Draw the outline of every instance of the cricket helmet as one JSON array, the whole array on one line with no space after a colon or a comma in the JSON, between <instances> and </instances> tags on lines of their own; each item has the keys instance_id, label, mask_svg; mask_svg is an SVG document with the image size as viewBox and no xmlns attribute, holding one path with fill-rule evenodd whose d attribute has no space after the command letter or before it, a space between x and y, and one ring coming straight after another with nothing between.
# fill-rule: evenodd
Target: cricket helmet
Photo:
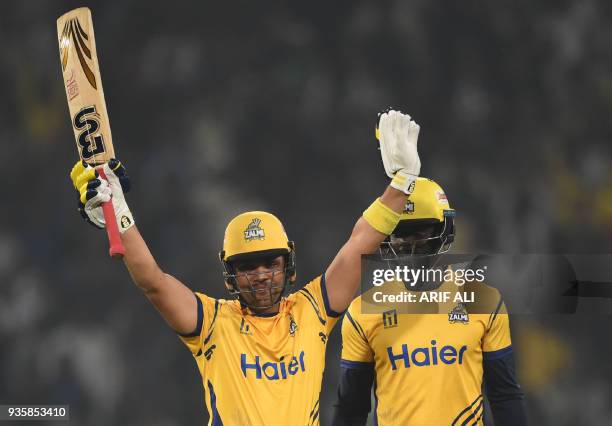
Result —
<instances>
[{"instance_id":1,"label":"cricket helmet","mask_svg":"<svg viewBox=\"0 0 612 426\"><path fill-rule=\"evenodd\" d=\"M260 211L249 211L241 214L233 218L226 227L224 238L223 248L218 255L224 269L224 278L232 294L240 297L240 292L237 285L235 269L233 263L237 261L249 261L264 258L276 257L282 254L285 258L285 265L284 270L285 276L282 295L289 285L293 284L296 280L295 249L294 242L289 240L282 224L278 218L271 213ZM241 297L241 302L246 304Z\"/></svg>"},{"instance_id":2,"label":"cricket helmet","mask_svg":"<svg viewBox=\"0 0 612 426\"><path fill-rule=\"evenodd\" d=\"M401 255L437 255L447 252L454 240L455 232L454 223L455 211L450 207L449 202L442 188L433 180L418 176L413 192L408 196L405 207L400 216L400 221L388 239L381 246L381 252L385 258L390 254L394 257ZM421 238L417 237L426 230L428 235Z\"/></svg>"}]
</instances>

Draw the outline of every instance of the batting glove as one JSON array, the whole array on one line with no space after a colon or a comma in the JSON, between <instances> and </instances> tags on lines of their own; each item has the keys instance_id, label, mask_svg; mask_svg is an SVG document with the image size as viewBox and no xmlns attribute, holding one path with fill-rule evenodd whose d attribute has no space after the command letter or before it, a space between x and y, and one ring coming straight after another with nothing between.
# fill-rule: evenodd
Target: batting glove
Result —
<instances>
[{"instance_id":1,"label":"batting glove","mask_svg":"<svg viewBox=\"0 0 612 426\"><path fill-rule=\"evenodd\" d=\"M391 186L407 194L411 193L414 188L414 183L420 172L421 165L417 149L417 144L420 127L409 115L393 109L389 109L379 114L376 129L376 137L380 143L380 148L382 159L386 174L392 179Z\"/></svg>"},{"instance_id":2,"label":"batting glove","mask_svg":"<svg viewBox=\"0 0 612 426\"><path fill-rule=\"evenodd\" d=\"M97 228L102 229L106 226L101 204L112 199L113 206L119 230L122 233L133 226L135 222L125 200L124 194L130 190L130 180L123 165L117 159L112 159L102 166L107 180L101 178L95 168L81 161L77 162L70 173L70 177L79 197L79 205L78 209L82 217L89 223Z\"/></svg>"}]
</instances>

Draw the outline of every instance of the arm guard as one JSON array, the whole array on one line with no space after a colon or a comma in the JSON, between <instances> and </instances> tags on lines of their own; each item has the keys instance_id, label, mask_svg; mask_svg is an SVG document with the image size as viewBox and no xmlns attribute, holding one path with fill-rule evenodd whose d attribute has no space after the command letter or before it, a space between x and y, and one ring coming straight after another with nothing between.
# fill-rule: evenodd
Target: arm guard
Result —
<instances>
[{"instance_id":1,"label":"arm guard","mask_svg":"<svg viewBox=\"0 0 612 426\"><path fill-rule=\"evenodd\" d=\"M484 370L484 378L487 396L490 404L495 426L527 426L527 419L524 402L524 395L516 378L513 353L510 353L500 358L484 360L483 364Z\"/></svg>"},{"instance_id":2,"label":"arm guard","mask_svg":"<svg viewBox=\"0 0 612 426\"><path fill-rule=\"evenodd\" d=\"M332 426L355 426L366 425L368 415L371 409L371 390L374 379L374 365L369 363L360 363L358 368L350 368L343 365L342 368L340 383L338 389L338 400L334 407L334 413L332 422ZM343 360L343 364L348 363Z\"/></svg>"}]
</instances>

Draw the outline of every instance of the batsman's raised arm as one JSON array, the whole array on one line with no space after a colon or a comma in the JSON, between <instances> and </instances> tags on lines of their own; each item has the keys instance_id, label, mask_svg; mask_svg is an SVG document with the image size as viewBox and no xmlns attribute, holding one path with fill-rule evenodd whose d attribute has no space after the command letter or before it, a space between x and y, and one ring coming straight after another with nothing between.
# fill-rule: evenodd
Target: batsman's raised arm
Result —
<instances>
[{"instance_id":1,"label":"batsman's raised arm","mask_svg":"<svg viewBox=\"0 0 612 426\"><path fill-rule=\"evenodd\" d=\"M360 282L361 266L360 267L361 255L374 253L399 222L401 212L405 207L407 195L412 192L416 179L420 172L420 161L417 149L417 144L420 126L408 115L392 109L380 114L376 132L376 136L380 143L380 149L385 171L392 181L385 191L363 214L356 224L349 239L340 250L328 268L325 276L330 308L338 313L344 311L354 297Z\"/></svg>"},{"instance_id":2,"label":"batsman's raised arm","mask_svg":"<svg viewBox=\"0 0 612 426\"><path fill-rule=\"evenodd\" d=\"M138 230L125 200L124 193L129 191L130 181L123 165L118 161L113 159L103 166L108 181L100 178L96 169L81 162L75 164L70 175L75 188L79 193L79 210L84 219L93 226L102 229L105 225L101 204L112 199L117 221L125 251L123 260L133 280L172 328L179 333L186 334L193 332L197 324L196 298L191 290L177 279L163 272L155 260Z\"/></svg>"}]
</instances>

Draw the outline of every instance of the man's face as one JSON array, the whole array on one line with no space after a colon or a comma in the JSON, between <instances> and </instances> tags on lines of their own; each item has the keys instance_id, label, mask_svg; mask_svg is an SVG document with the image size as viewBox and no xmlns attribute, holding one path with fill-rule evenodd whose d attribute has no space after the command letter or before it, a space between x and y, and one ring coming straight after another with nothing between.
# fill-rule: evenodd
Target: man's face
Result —
<instances>
[{"instance_id":1,"label":"man's face","mask_svg":"<svg viewBox=\"0 0 612 426\"><path fill-rule=\"evenodd\" d=\"M390 235L390 242L395 252L399 255L419 255L436 254L439 248L440 242L438 239L429 239L438 235L438 233L435 225L429 225L416 227L405 234L400 236Z\"/></svg>"},{"instance_id":2,"label":"man's face","mask_svg":"<svg viewBox=\"0 0 612 426\"><path fill-rule=\"evenodd\" d=\"M238 289L243 299L252 309L264 311L272 308L282 292L285 279L284 269L285 265L285 260L284 256L277 256L245 261L236 261L234 264Z\"/></svg>"}]
</instances>

